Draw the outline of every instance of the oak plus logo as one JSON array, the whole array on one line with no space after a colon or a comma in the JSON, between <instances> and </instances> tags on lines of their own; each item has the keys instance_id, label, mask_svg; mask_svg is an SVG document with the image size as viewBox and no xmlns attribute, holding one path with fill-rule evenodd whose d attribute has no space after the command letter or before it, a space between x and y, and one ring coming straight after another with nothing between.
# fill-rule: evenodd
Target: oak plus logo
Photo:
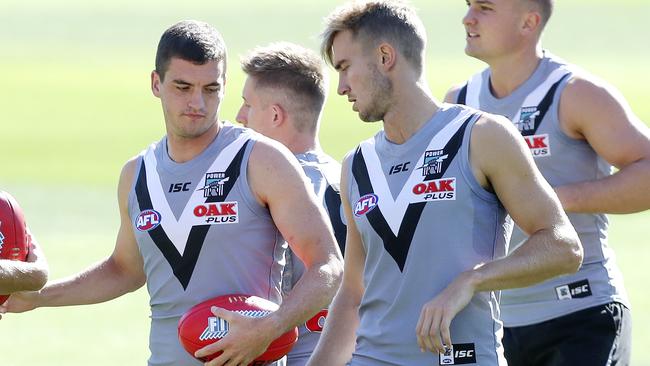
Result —
<instances>
[{"instance_id":1,"label":"oak plus logo","mask_svg":"<svg viewBox=\"0 0 650 366\"><path fill-rule=\"evenodd\" d=\"M542 135L537 135L523 136L534 158L535 157L543 157L551 155L551 151L549 135L547 134L540 134Z\"/></svg>"},{"instance_id":2,"label":"oak plus logo","mask_svg":"<svg viewBox=\"0 0 650 366\"><path fill-rule=\"evenodd\" d=\"M193 211L194 216L200 220L205 224L213 225L218 224L227 224L238 223L238 202L234 201L232 202L210 203L196 205Z\"/></svg>"},{"instance_id":3,"label":"oak plus logo","mask_svg":"<svg viewBox=\"0 0 650 366\"><path fill-rule=\"evenodd\" d=\"M415 198L414 202L424 202L439 201L456 200L456 177L448 177L450 178L445 178L433 180L416 184L412 189L412 192L416 198Z\"/></svg>"}]
</instances>

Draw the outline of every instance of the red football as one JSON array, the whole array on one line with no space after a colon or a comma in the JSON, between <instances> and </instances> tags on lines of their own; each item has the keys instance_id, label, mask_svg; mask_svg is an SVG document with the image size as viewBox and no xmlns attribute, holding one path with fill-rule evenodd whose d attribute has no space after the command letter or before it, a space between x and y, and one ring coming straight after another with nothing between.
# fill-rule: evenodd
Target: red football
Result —
<instances>
[{"instance_id":1,"label":"red football","mask_svg":"<svg viewBox=\"0 0 650 366\"><path fill-rule=\"evenodd\" d=\"M225 320L215 317L211 311L211 307L214 306L237 312L242 315L256 318L263 317L278 309L278 305L268 300L254 296L239 294L232 294L217 297L203 302L189 309L179 320L178 329L179 339L185 350L193 356L196 351L225 337L228 333L229 325ZM272 342L264 353L255 359L251 365L264 365L282 358L289 352L297 340L299 329L295 328L285 333ZM201 362L206 362L218 356L221 352L199 359Z\"/></svg>"},{"instance_id":2,"label":"red football","mask_svg":"<svg viewBox=\"0 0 650 366\"><path fill-rule=\"evenodd\" d=\"M4 191L0 191L0 259L25 261L28 253L28 248L26 228L24 217L22 210L14 198ZM9 295L0 295L0 304L4 303Z\"/></svg>"}]
</instances>

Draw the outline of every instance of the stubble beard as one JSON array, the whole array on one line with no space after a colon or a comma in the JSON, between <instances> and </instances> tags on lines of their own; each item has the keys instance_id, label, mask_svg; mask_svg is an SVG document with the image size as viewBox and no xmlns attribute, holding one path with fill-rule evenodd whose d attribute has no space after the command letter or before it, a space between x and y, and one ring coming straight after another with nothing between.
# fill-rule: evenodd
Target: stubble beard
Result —
<instances>
[{"instance_id":1,"label":"stubble beard","mask_svg":"<svg viewBox=\"0 0 650 366\"><path fill-rule=\"evenodd\" d=\"M364 110L359 110L359 118L364 122L370 123L374 122L383 121L386 114L389 109L392 102L393 86L392 82L389 78L382 75L375 65L369 65L371 72L372 72L370 86L372 90L370 97L370 105Z\"/></svg>"}]
</instances>

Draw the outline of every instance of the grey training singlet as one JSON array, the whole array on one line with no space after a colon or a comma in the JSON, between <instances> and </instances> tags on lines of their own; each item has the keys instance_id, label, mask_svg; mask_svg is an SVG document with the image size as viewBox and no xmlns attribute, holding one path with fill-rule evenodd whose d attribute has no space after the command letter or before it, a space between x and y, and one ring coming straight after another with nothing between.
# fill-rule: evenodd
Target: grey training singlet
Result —
<instances>
[{"instance_id":1,"label":"grey training singlet","mask_svg":"<svg viewBox=\"0 0 650 366\"><path fill-rule=\"evenodd\" d=\"M472 109L444 104L431 120L403 144L397 145L388 141L383 131L362 143L350 156L349 199L366 254L363 277L365 289L359 309L360 323L357 333L357 344L350 365L359 366L477 364L483 366L506 365L501 344L502 329L497 301L498 294L493 292L477 292L467 306L452 320L450 332L454 348L444 355L420 352L415 330L423 305L438 295L462 272L473 268L478 264L504 256L512 226L503 207L497 197L480 186L473 174L469 160L470 134L479 114Z\"/></svg>"},{"instance_id":2,"label":"grey training singlet","mask_svg":"<svg viewBox=\"0 0 650 366\"><path fill-rule=\"evenodd\" d=\"M259 135L251 131L225 122L214 141L199 155L186 163L176 163L169 158L166 137L144 151L138 161L134 184L129 196L128 206L136 240L143 258L151 309L150 352L149 366L201 365L182 348L178 340L177 326L180 316L191 307L203 301L220 295L240 293L258 296L279 304L281 300L281 281L286 245L266 208L260 206L251 192L247 179L247 169L250 152Z\"/></svg>"},{"instance_id":3,"label":"grey training singlet","mask_svg":"<svg viewBox=\"0 0 650 366\"><path fill-rule=\"evenodd\" d=\"M490 70L487 69L471 78L467 85L458 92L457 102L491 113L502 115L512 120L524 137L539 169L548 182L554 187L580 182L600 179L611 174L611 166L599 156L586 141L569 138L561 129L559 118L559 103L562 92L577 69L546 52L544 57L530 78L508 96L500 99L495 98L490 91ZM621 273L616 265L613 253L608 246L607 234L608 220L605 214L579 214L567 213L578 234L584 248L583 265L577 273L554 278L530 287L502 291L501 306L504 325L509 327L534 324L587 308L615 301L620 302L629 307ZM516 226L512 238L510 249L516 248L528 237Z\"/></svg>"},{"instance_id":4,"label":"grey training singlet","mask_svg":"<svg viewBox=\"0 0 650 366\"><path fill-rule=\"evenodd\" d=\"M341 200L339 191L341 166L336 160L321 151L311 151L295 155L313 187L315 194L327 212L336 238L342 253L344 252L346 229L341 208ZM328 312L324 310L299 327L299 339L287 356L287 366L301 366L305 365L317 344ZM302 276L305 270L304 264L288 249L289 256L283 279L283 292L289 292Z\"/></svg>"}]
</instances>

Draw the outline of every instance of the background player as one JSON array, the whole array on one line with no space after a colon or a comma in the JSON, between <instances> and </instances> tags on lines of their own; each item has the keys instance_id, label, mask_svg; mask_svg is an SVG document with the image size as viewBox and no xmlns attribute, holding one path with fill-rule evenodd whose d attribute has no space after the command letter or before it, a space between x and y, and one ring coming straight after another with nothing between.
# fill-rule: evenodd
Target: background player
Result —
<instances>
[{"instance_id":1,"label":"background player","mask_svg":"<svg viewBox=\"0 0 650 366\"><path fill-rule=\"evenodd\" d=\"M505 119L460 106L442 105L432 97L424 77L425 29L413 9L397 1L348 2L327 17L322 46L323 53L339 73L338 94L345 95L364 122L383 121L384 130L365 142L344 160L341 189L348 225L343 281L333 303L330 316L316 351L310 360L311 365L416 365L454 364L505 365L500 342L501 334L496 290L527 285L561 274L577 270L582 258L582 250L575 232L570 225L549 185L541 177L515 128ZM504 258L510 227L505 208L530 237L521 247Z\"/></svg>"},{"instance_id":2,"label":"background player","mask_svg":"<svg viewBox=\"0 0 650 366\"><path fill-rule=\"evenodd\" d=\"M282 266L286 244L280 237L288 238L292 250L306 263L305 275L276 312L266 318L252 319L221 309L214 314L230 322L229 336L195 353L200 357L222 350L223 354L206 365L247 364L264 351L270 342L285 331L303 322L329 302L337 287L341 269L339 252L323 211L318 205L293 156L280 144L250 131L218 120L219 107L224 95L226 60L225 45L219 33L207 23L185 20L167 29L161 38L156 56L156 68L151 75L152 93L161 100L167 135L140 155L127 162L122 171L118 188L121 223L114 252L111 256L81 273L49 284L42 291L11 297L3 311L23 311L42 306L57 306L98 303L115 298L147 284L151 299L150 365L199 365L179 344L176 329L179 316L196 303L222 294L241 293L259 296L280 303Z\"/></svg>"},{"instance_id":3,"label":"background player","mask_svg":"<svg viewBox=\"0 0 650 366\"><path fill-rule=\"evenodd\" d=\"M463 22L467 35L465 53L487 63L489 68L471 78L469 82L451 89L445 99L450 102L458 102L492 113L503 115L512 120L524 137L539 169L555 190L584 247L585 257L579 272L547 281L531 287L504 291L501 298L502 314L505 327L504 344L507 358L510 365L629 365L631 341L631 322L629 304L622 277L607 239L608 220L604 213L632 213L650 208L650 141L647 128L634 114L620 93L603 81L558 58L542 48L541 35L553 9L553 0L493 0L489 2L470 0ZM510 248L514 250L527 236L515 227ZM612 175L612 165L620 170Z\"/></svg>"},{"instance_id":4,"label":"background player","mask_svg":"<svg viewBox=\"0 0 650 366\"><path fill-rule=\"evenodd\" d=\"M254 50L241 61L242 68L248 76L242 92L243 102L236 120L257 131L282 143L295 155L313 186L314 192L328 213L336 237L341 250L344 251L345 235L345 226L342 217L339 189L340 173L341 166L337 161L323 152L318 139L318 134L321 114L326 95L326 75L322 59L315 53L303 47L288 43L278 43ZM297 366L305 364L317 344L326 314L326 309L299 327L300 337L287 357L288 366ZM300 259L289 250L289 257L285 271L283 286L287 293L297 284L304 272L304 265Z\"/></svg>"}]
</instances>

